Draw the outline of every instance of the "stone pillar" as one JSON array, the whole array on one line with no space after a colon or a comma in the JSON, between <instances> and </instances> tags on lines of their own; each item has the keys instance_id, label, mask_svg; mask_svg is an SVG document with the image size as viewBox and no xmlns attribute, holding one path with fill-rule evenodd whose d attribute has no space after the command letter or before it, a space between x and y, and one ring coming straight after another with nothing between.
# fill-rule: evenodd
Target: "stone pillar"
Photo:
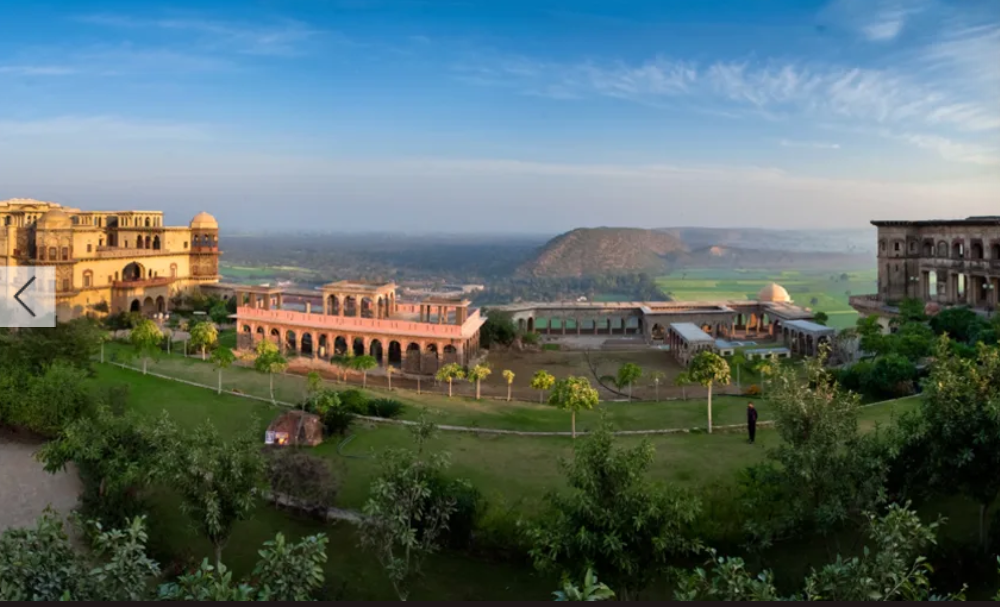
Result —
<instances>
[{"instance_id":1,"label":"stone pillar","mask_svg":"<svg viewBox=\"0 0 1000 607\"><path fill-rule=\"evenodd\" d=\"M577 335L581 335L581 320L578 318L575 319L576 331Z\"/></svg>"},{"instance_id":2,"label":"stone pillar","mask_svg":"<svg viewBox=\"0 0 1000 607\"><path fill-rule=\"evenodd\" d=\"M277 309L283 309L283 295L279 292L276 297L277 303Z\"/></svg>"},{"instance_id":3,"label":"stone pillar","mask_svg":"<svg viewBox=\"0 0 1000 607\"><path fill-rule=\"evenodd\" d=\"M311 314L311 308L312 304L310 302L306 302L305 305L305 310L306 314Z\"/></svg>"},{"instance_id":4,"label":"stone pillar","mask_svg":"<svg viewBox=\"0 0 1000 607\"><path fill-rule=\"evenodd\" d=\"M561 334L565 336L566 332L567 319L564 317L560 319L561 325Z\"/></svg>"}]
</instances>

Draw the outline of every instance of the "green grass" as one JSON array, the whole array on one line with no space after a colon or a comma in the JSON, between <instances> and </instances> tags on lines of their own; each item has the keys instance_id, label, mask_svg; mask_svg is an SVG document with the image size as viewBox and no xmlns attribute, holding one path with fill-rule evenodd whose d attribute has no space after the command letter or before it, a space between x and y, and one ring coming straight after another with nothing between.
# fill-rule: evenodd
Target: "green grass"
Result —
<instances>
[{"instance_id":1,"label":"green grass","mask_svg":"<svg viewBox=\"0 0 1000 607\"><path fill-rule=\"evenodd\" d=\"M858 315L849 305L847 292L858 294L875 292L877 276L876 269L846 272L848 280L841 280L841 273L819 272L776 272L759 270L692 269L661 277L656 282L659 287L676 299L697 301L754 299L761 288L772 282L776 282L785 288L796 304L827 313L830 317L829 325L838 328L853 326Z\"/></svg>"}]
</instances>

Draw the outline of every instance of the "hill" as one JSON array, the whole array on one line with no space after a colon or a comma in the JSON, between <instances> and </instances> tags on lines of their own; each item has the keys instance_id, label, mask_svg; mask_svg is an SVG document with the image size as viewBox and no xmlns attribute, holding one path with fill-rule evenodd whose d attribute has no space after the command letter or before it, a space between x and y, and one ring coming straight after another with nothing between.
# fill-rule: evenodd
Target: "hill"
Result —
<instances>
[{"instance_id":1,"label":"hill","mask_svg":"<svg viewBox=\"0 0 1000 607\"><path fill-rule=\"evenodd\" d=\"M622 273L649 272L655 274L661 273L669 266L672 259L686 251L684 244L677 236L662 231L632 228L582 228L565 233L552 239L542 247L534 258L519 267L517 274L524 277L578 277Z\"/></svg>"}]
</instances>

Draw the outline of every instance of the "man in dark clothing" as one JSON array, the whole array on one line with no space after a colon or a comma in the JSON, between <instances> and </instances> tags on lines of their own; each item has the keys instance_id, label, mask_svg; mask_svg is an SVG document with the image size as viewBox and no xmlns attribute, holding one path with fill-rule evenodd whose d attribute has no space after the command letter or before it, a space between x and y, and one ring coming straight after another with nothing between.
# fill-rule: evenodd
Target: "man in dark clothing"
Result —
<instances>
[{"instance_id":1,"label":"man in dark clothing","mask_svg":"<svg viewBox=\"0 0 1000 607\"><path fill-rule=\"evenodd\" d=\"M747 422L749 437L749 443L754 444L755 440L757 417L758 419L758 413L752 403L748 403L747 414Z\"/></svg>"}]
</instances>

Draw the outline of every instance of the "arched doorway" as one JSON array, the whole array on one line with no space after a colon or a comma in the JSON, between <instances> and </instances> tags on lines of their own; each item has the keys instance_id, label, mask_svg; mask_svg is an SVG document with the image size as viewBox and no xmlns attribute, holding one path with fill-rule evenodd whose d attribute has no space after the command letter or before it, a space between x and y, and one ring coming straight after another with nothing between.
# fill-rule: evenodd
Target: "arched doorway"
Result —
<instances>
[{"instance_id":1,"label":"arched doorway","mask_svg":"<svg viewBox=\"0 0 1000 607\"><path fill-rule=\"evenodd\" d=\"M141 305L138 299L134 299L136 300L133 300L130 306L130 312L134 312L137 313L141 311Z\"/></svg>"},{"instance_id":2,"label":"arched doorway","mask_svg":"<svg viewBox=\"0 0 1000 607\"><path fill-rule=\"evenodd\" d=\"M369 349L370 355L381 365L383 361L383 348L380 340L375 339L371 341Z\"/></svg>"},{"instance_id":3,"label":"arched doorway","mask_svg":"<svg viewBox=\"0 0 1000 607\"><path fill-rule=\"evenodd\" d=\"M308 332L304 332L301 338L301 351L302 355L307 356L311 356L314 354L313 349L313 343L312 334Z\"/></svg>"},{"instance_id":4,"label":"arched doorway","mask_svg":"<svg viewBox=\"0 0 1000 607\"><path fill-rule=\"evenodd\" d=\"M372 299L367 297L361 298L361 318L374 318L374 305Z\"/></svg>"},{"instance_id":5,"label":"arched doorway","mask_svg":"<svg viewBox=\"0 0 1000 607\"><path fill-rule=\"evenodd\" d=\"M355 356L364 356L366 352L363 338L359 337L355 337L353 345L353 352Z\"/></svg>"},{"instance_id":6,"label":"arched doorway","mask_svg":"<svg viewBox=\"0 0 1000 607\"><path fill-rule=\"evenodd\" d=\"M522 318L518 320L518 331L523 333L525 331L526 327L526 320Z\"/></svg>"},{"instance_id":7,"label":"arched doorway","mask_svg":"<svg viewBox=\"0 0 1000 607\"><path fill-rule=\"evenodd\" d=\"M535 331L535 324L534 317L529 317L527 320L527 332L532 333Z\"/></svg>"},{"instance_id":8,"label":"arched doorway","mask_svg":"<svg viewBox=\"0 0 1000 607\"><path fill-rule=\"evenodd\" d=\"M405 364L406 368L411 371L419 372L421 367L421 352L419 344L415 343L411 343L407 346Z\"/></svg>"},{"instance_id":9,"label":"arched doorway","mask_svg":"<svg viewBox=\"0 0 1000 607\"><path fill-rule=\"evenodd\" d=\"M156 299L156 308L157 312L162 313L166 313L166 304L165 300L163 296L158 296Z\"/></svg>"},{"instance_id":10,"label":"arched doorway","mask_svg":"<svg viewBox=\"0 0 1000 607\"><path fill-rule=\"evenodd\" d=\"M346 296L343 303L344 311L344 316L357 316L357 302L354 296Z\"/></svg>"},{"instance_id":11,"label":"arched doorway","mask_svg":"<svg viewBox=\"0 0 1000 607\"><path fill-rule=\"evenodd\" d=\"M286 337L285 346L287 350L294 352L297 350L297 337L294 331L290 330L286 332Z\"/></svg>"},{"instance_id":12,"label":"arched doorway","mask_svg":"<svg viewBox=\"0 0 1000 607\"><path fill-rule=\"evenodd\" d=\"M652 339L655 341L663 341L665 338L665 330L663 326L657 323L652 326L651 333Z\"/></svg>"},{"instance_id":13,"label":"arched doorway","mask_svg":"<svg viewBox=\"0 0 1000 607\"><path fill-rule=\"evenodd\" d=\"M451 345L446 345L444 348L443 362L446 364L451 363L455 363L459 362L457 349Z\"/></svg>"},{"instance_id":14,"label":"arched doorway","mask_svg":"<svg viewBox=\"0 0 1000 607\"><path fill-rule=\"evenodd\" d=\"M347 353L348 349L348 344L346 339L342 336L337 336L334 341L334 355L343 355Z\"/></svg>"},{"instance_id":15,"label":"arched doorway","mask_svg":"<svg viewBox=\"0 0 1000 607\"><path fill-rule=\"evenodd\" d=\"M334 295L330 295L328 299L328 310L331 315L339 315L341 311L340 306L340 301L338 297Z\"/></svg>"},{"instance_id":16,"label":"arched doorway","mask_svg":"<svg viewBox=\"0 0 1000 607\"><path fill-rule=\"evenodd\" d=\"M156 313L156 304L152 297L146 297L143 302L142 307L142 313L149 315Z\"/></svg>"},{"instance_id":17,"label":"arched doorway","mask_svg":"<svg viewBox=\"0 0 1000 607\"><path fill-rule=\"evenodd\" d=\"M403 361L402 356L402 351L400 343L397 341L391 341L388 350L388 364L397 367L401 367Z\"/></svg>"},{"instance_id":18,"label":"arched doorway","mask_svg":"<svg viewBox=\"0 0 1000 607\"><path fill-rule=\"evenodd\" d=\"M145 270L143 266L136 262L131 262L124 267L121 274L123 281L133 281L142 280L145 275Z\"/></svg>"},{"instance_id":19,"label":"arched doorway","mask_svg":"<svg viewBox=\"0 0 1000 607\"><path fill-rule=\"evenodd\" d=\"M276 345L280 347L281 343L281 339L280 332L277 328L273 328L270 332L270 340Z\"/></svg>"},{"instance_id":20,"label":"arched doorway","mask_svg":"<svg viewBox=\"0 0 1000 607\"><path fill-rule=\"evenodd\" d=\"M325 334L321 334L318 340L318 356L323 357L327 357L329 353L329 345L327 336Z\"/></svg>"}]
</instances>

